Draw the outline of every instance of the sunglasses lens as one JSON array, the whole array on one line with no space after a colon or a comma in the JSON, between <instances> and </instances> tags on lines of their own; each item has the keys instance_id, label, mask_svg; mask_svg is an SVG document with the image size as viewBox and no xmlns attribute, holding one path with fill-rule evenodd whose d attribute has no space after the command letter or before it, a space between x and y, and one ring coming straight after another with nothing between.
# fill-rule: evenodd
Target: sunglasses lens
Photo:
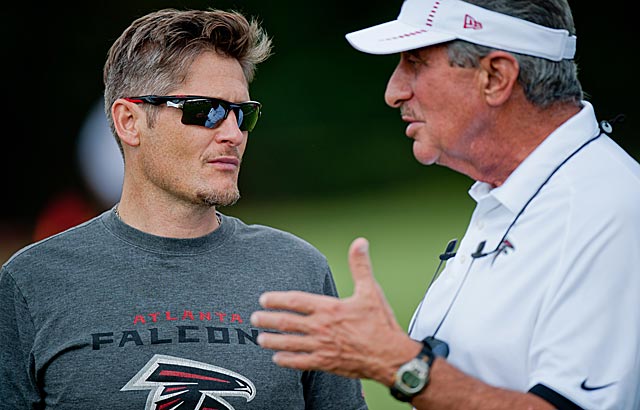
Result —
<instances>
[{"instance_id":1,"label":"sunglasses lens","mask_svg":"<svg viewBox=\"0 0 640 410\"><path fill-rule=\"evenodd\" d=\"M256 103L243 103L237 113L237 116L240 130L249 132L253 130L260 116L260 105Z\"/></svg>"},{"instance_id":2,"label":"sunglasses lens","mask_svg":"<svg viewBox=\"0 0 640 410\"><path fill-rule=\"evenodd\" d=\"M226 110L220 104L207 100L189 100L184 102L182 109L183 113L182 118L182 123L188 125L195 125L204 126L208 128L215 128L226 116Z\"/></svg>"},{"instance_id":3,"label":"sunglasses lens","mask_svg":"<svg viewBox=\"0 0 640 410\"><path fill-rule=\"evenodd\" d=\"M215 100L206 100L188 100L184 102L183 107L182 123L188 125L197 125L209 128L214 128L218 126L220 122L227 118L229 112L225 105ZM242 103L239 108L234 108L240 130L245 131L252 131L260 115L260 104L256 103Z\"/></svg>"}]
</instances>

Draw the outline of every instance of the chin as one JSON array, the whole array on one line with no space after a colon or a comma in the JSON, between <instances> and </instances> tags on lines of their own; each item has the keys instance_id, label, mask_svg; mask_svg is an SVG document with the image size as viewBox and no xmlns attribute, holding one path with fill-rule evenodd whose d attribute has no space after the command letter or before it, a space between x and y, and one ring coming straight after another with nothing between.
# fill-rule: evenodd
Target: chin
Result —
<instances>
[{"instance_id":1,"label":"chin","mask_svg":"<svg viewBox=\"0 0 640 410\"><path fill-rule=\"evenodd\" d=\"M203 191L197 193L196 195L200 203L212 207L219 207L230 206L236 203L240 198L240 193L237 186L233 186L225 189L219 189Z\"/></svg>"},{"instance_id":2,"label":"chin","mask_svg":"<svg viewBox=\"0 0 640 410\"><path fill-rule=\"evenodd\" d=\"M421 150L418 146L414 144L413 151L414 156L417 161L423 165L432 165L436 163L438 159L439 155L432 150Z\"/></svg>"}]
</instances>

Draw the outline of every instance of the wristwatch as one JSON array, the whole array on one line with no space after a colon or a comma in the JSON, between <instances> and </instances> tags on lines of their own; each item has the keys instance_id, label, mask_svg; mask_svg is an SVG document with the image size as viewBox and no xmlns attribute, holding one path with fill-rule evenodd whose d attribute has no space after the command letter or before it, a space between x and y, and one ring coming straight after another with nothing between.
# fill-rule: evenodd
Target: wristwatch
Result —
<instances>
[{"instance_id":1,"label":"wristwatch","mask_svg":"<svg viewBox=\"0 0 640 410\"><path fill-rule=\"evenodd\" d=\"M391 395L398 400L405 402L409 402L426 387L429 381L429 375L432 364L436 356L441 356L446 357L448 354L448 347L446 343L432 337L428 337L422 341L423 347L416 357L401 366L396 373L395 382L390 388Z\"/></svg>"}]
</instances>

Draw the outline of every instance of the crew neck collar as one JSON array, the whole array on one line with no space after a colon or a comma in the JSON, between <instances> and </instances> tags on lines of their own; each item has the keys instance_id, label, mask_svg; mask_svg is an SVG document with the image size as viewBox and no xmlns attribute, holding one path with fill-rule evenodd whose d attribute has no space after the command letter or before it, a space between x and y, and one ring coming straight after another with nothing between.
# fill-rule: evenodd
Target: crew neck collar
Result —
<instances>
[{"instance_id":1,"label":"crew neck collar","mask_svg":"<svg viewBox=\"0 0 640 410\"><path fill-rule=\"evenodd\" d=\"M193 255L211 251L222 245L231 235L235 229L235 220L217 211L217 214L221 221L220 226L209 234L200 237L192 238L176 238L164 237L147 233L128 225L124 222L115 214L115 207L103 213L100 218L106 229L121 240L135 247L151 252L174 255Z\"/></svg>"}]
</instances>

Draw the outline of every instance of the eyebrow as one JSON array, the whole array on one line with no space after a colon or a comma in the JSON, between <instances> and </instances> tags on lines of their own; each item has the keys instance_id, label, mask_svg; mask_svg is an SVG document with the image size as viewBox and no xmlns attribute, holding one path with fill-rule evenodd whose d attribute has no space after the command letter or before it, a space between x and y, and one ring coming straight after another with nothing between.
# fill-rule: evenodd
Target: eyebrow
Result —
<instances>
[{"instance_id":1,"label":"eyebrow","mask_svg":"<svg viewBox=\"0 0 640 410\"><path fill-rule=\"evenodd\" d=\"M410 56L420 61L425 64L426 64L428 60L430 55L428 52L424 53L422 52L427 48L422 48L418 49L414 49L403 52L406 56Z\"/></svg>"}]
</instances>

